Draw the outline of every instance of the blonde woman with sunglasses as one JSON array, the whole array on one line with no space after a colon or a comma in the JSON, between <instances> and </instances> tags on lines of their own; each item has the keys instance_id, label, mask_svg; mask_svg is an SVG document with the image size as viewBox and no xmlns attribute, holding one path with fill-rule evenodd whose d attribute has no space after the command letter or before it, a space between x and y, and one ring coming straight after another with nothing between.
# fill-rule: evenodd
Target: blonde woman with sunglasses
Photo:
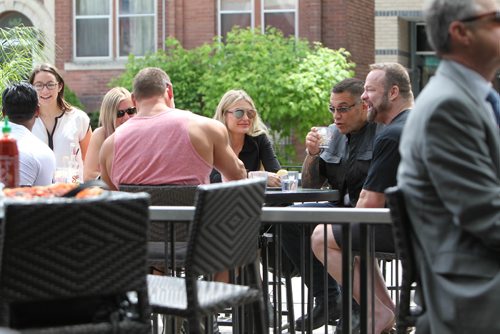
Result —
<instances>
[{"instance_id":1,"label":"blonde woman with sunglasses","mask_svg":"<svg viewBox=\"0 0 500 334\"><path fill-rule=\"evenodd\" d=\"M244 164L247 171L257 171L263 169L268 172L268 186L272 187L276 187L280 186L280 179L275 173L281 168L280 164L276 157L273 147L268 135L268 129L262 121L258 114L253 101L249 95L243 90L228 90L221 99L215 113L214 118L224 124L228 131L232 149ZM214 170L210 177L211 182L221 182L221 176L219 172Z\"/></svg>"},{"instance_id":2,"label":"blonde woman with sunglasses","mask_svg":"<svg viewBox=\"0 0 500 334\"><path fill-rule=\"evenodd\" d=\"M105 139L113 133L120 126L136 114L136 109L132 102L131 94L126 88L120 87L115 87L109 91L104 97L101 105L99 119L99 127L93 133L91 137L86 159L84 165L84 181L93 180L100 176L99 157L100 149Z\"/></svg>"}]
</instances>

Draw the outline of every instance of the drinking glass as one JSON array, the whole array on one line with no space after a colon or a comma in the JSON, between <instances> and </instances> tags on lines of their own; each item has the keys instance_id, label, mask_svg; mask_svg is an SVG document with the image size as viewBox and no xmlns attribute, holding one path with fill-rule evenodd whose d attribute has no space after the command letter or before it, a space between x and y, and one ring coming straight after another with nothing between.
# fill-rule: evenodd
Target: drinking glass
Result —
<instances>
[{"instance_id":1,"label":"drinking glass","mask_svg":"<svg viewBox=\"0 0 500 334\"><path fill-rule=\"evenodd\" d=\"M298 172L290 172L286 175L281 176L281 188L283 192L288 192L297 191L298 185Z\"/></svg>"},{"instance_id":2,"label":"drinking glass","mask_svg":"<svg viewBox=\"0 0 500 334\"><path fill-rule=\"evenodd\" d=\"M328 148L328 147L333 136L333 129L329 127L325 127L324 126L320 127L316 127L318 133L321 137L320 143L319 147L325 149L323 148Z\"/></svg>"},{"instance_id":3,"label":"drinking glass","mask_svg":"<svg viewBox=\"0 0 500 334\"><path fill-rule=\"evenodd\" d=\"M263 178L266 180L266 184L267 184L268 176L268 172L266 171L252 171L248 172L248 177L249 179L258 178Z\"/></svg>"}]
</instances>

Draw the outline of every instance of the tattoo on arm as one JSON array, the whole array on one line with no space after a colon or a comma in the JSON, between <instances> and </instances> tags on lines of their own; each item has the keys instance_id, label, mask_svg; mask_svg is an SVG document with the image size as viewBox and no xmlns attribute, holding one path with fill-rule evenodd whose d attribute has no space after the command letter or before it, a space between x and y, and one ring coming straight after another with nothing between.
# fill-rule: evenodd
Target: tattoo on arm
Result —
<instances>
[{"instance_id":1,"label":"tattoo on arm","mask_svg":"<svg viewBox=\"0 0 500 334\"><path fill-rule=\"evenodd\" d=\"M324 183L326 179L324 176L320 175L319 166L319 162L320 156L311 156L307 155L305 159L302 168L302 187L307 188L321 188Z\"/></svg>"}]
</instances>

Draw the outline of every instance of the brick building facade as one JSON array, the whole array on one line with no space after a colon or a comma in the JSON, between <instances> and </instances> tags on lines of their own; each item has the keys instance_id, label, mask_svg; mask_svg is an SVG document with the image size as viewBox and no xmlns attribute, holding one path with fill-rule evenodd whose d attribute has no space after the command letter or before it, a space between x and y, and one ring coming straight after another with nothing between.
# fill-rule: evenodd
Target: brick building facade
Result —
<instances>
[{"instance_id":1,"label":"brick building facade","mask_svg":"<svg viewBox=\"0 0 500 334\"><path fill-rule=\"evenodd\" d=\"M413 90L416 96L420 92L437 68L439 61L434 52L427 43L427 39L425 35L425 27L422 10L424 0L402 0L398 1L390 0L375 0L375 58L376 62L397 62L408 68L412 80ZM500 7L500 0L496 0L497 3ZM500 81L500 75L496 82Z\"/></svg>"},{"instance_id":2,"label":"brick building facade","mask_svg":"<svg viewBox=\"0 0 500 334\"><path fill-rule=\"evenodd\" d=\"M127 57L127 49L146 49L143 45L135 45L138 38L132 39L133 31L121 28L136 25L140 21L150 27L148 36L152 39L151 45L154 50L161 49L167 36L175 36L185 48L192 48L211 41L213 37L222 34L234 20L242 18L249 26L260 27L264 21L266 25L275 23L279 27L284 24L285 29L292 29L287 33L313 41L321 41L325 46L335 49L343 47L351 52L353 61L357 64L356 75L362 79L366 75L369 64L375 61L374 16L374 2L370 0L347 1L339 0L243 0L236 1L214 0L102 0L91 2L83 0L0 0L0 24L5 23L7 17L23 16L55 40L57 50L48 50L49 59L61 70L68 86L75 91L89 112L97 110L104 94L109 89L108 82L123 71ZM86 38L89 43L101 44L86 50L82 47L80 40ZM110 41L99 43L106 34ZM97 57L87 55L95 51L99 53ZM121 42L128 37L129 46ZM140 2L146 4L140 8L136 4Z\"/></svg>"}]
</instances>

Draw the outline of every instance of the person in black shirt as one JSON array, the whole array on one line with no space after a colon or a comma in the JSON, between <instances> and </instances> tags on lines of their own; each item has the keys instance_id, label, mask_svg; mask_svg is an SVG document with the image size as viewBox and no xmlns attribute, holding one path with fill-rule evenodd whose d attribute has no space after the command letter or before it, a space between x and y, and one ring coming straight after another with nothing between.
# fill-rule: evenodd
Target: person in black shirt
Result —
<instances>
[{"instance_id":1,"label":"person in black shirt","mask_svg":"<svg viewBox=\"0 0 500 334\"><path fill-rule=\"evenodd\" d=\"M268 186L275 187L280 186L280 179L275 173L281 168L280 164L276 157L271 141L269 139L267 128L260 118L253 101L249 95L243 90L228 90L221 99L215 113L214 118L225 124L228 130L231 146L233 150L244 164L247 171L257 171L263 169L268 172ZM220 173L214 169L210 176L211 183L221 182L222 178Z\"/></svg>"},{"instance_id":2,"label":"person in black shirt","mask_svg":"<svg viewBox=\"0 0 500 334\"><path fill-rule=\"evenodd\" d=\"M409 76L406 70L402 65L395 63L372 64L366 79L364 92L362 98L368 106L368 120L386 125L376 137L373 152L373 159L357 203L356 208L385 208L385 197L384 192L386 188L396 185L397 170L400 160L398 148L402 130L410 109L413 105L413 95ZM324 264L324 247L327 246L327 268L330 275L340 281L342 277L342 256L341 245L342 238L341 225L328 225L327 232L327 245L324 244L324 226L319 226L314 230L311 241L314 254ZM392 328L395 320L395 306L389 295L379 268L375 263L377 270L375 277L375 311L375 334L385 333ZM375 226L375 250L382 252L394 252L394 244L390 225ZM359 304L359 274L360 270L359 259L355 259L354 263L353 286L353 296ZM352 250L359 250L359 224L354 224L352 228ZM352 325L353 333L359 333L359 325ZM341 326L337 326L335 334L341 334Z\"/></svg>"},{"instance_id":3,"label":"person in black shirt","mask_svg":"<svg viewBox=\"0 0 500 334\"><path fill-rule=\"evenodd\" d=\"M329 125L333 130L332 140L328 147L322 152L319 147L320 137L314 126L305 138L307 155L304 161L302 171L302 188L320 188L327 183L331 188L339 190L340 200L336 202L308 203L295 206L320 207L351 207L356 205L363 184L367 175L372 157L373 142L377 131L377 125L367 123L367 107L360 98L364 90L362 80L352 78L341 81L333 87L330 99L330 110L335 124ZM313 272L313 281L309 282L308 264L304 273L305 283L312 291L315 301L315 306L312 312L313 328L317 328L325 324L325 297L323 280L324 274L323 266L317 259L313 258L312 268ZM300 268L300 259L305 253L299 247L302 231L302 226L293 224L283 224L282 229L282 246L285 253L296 268ZM332 323L339 318L341 309L340 291L337 282L330 277L328 283L328 294L329 310L328 321ZM295 327L299 330L304 330L310 315L306 314L295 322ZM305 249L310 250L310 236L313 227L307 224L304 228L306 234L305 239Z\"/></svg>"}]
</instances>

